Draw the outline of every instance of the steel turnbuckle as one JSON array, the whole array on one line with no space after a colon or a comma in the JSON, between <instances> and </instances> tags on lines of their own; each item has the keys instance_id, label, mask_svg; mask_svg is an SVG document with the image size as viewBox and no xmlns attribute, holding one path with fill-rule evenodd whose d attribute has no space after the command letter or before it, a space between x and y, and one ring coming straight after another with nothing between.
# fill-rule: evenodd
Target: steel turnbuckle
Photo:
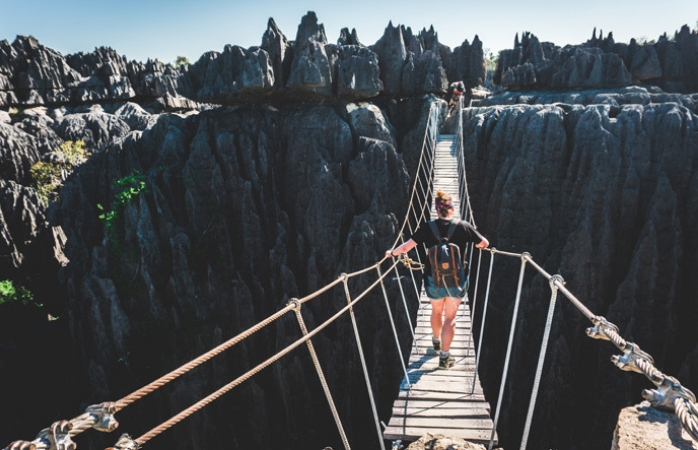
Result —
<instances>
[{"instance_id":1,"label":"steel turnbuckle","mask_svg":"<svg viewBox=\"0 0 698 450\"><path fill-rule=\"evenodd\" d=\"M598 316L591 320L594 326L586 329L586 334L590 337L594 339L598 339L610 341L614 341L609 333L614 333L615 335L619 335L619 328L614 324L608 321L602 316Z\"/></svg>"},{"instance_id":2,"label":"steel turnbuckle","mask_svg":"<svg viewBox=\"0 0 698 450\"><path fill-rule=\"evenodd\" d=\"M639 361L643 360L650 364L654 365L654 360L651 355L641 349L636 343L626 342L625 347L623 349L623 355L615 355L611 357L611 361L620 369L626 371L633 371L641 374L645 374L645 370L641 367L642 363Z\"/></svg>"},{"instance_id":3,"label":"steel turnbuckle","mask_svg":"<svg viewBox=\"0 0 698 450\"><path fill-rule=\"evenodd\" d=\"M693 404L696 402L696 398L692 391L682 386L680 382L675 377L665 376L661 383L657 385L657 389L643 390L642 395L654 407L673 412L675 409L674 405L676 399L686 400Z\"/></svg>"}]
</instances>

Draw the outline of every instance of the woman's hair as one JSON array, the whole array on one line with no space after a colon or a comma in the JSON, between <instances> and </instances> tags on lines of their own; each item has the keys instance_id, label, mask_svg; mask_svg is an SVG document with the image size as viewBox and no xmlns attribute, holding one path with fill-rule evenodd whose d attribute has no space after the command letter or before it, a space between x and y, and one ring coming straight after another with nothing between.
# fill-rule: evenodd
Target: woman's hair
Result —
<instances>
[{"instance_id":1,"label":"woman's hair","mask_svg":"<svg viewBox=\"0 0 698 450\"><path fill-rule=\"evenodd\" d=\"M439 189L436 193L435 202L435 208L438 216L444 218L448 217L452 214L454 210L454 206L452 202L452 196Z\"/></svg>"}]
</instances>

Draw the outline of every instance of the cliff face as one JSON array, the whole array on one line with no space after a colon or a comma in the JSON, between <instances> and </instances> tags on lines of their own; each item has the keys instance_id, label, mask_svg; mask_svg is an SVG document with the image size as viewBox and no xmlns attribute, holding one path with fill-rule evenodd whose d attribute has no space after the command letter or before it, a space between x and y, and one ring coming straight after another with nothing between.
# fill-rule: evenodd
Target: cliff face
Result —
<instances>
[{"instance_id":1,"label":"cliff face","mask_svg":"<svg viewBox=\"0 0 698 450\"><path fill-rule=\"evenodd\" d=\"M677 103L658 104L592 105L498 106L468 110L465 121L466 168L478 228L501 250L528 252L549 272L563 275L567 288L594 312L619 326L621 334L651 354L660 370L678 377L689 389L698 385L695 358L698 342L694 324L698 317L695 281L697 216L698 115ZM619 408L636 402L649 383L640 375L621 372L608 361L616 349L610 343L589 340L583 332L589 321L560 295L531 440L532 447L607 448ZM499 432L504 445L513 434L517 440L524 421L518 412L527 408L550 295L548 284L541 276L525 282L514 351L503 416L508 425ZM483 358L487 361L480 374L486 393L497 397L510 322L520 261L501 258L494 262L503 271L494 279L486 325Z\"/></svg>"}]
</instances>

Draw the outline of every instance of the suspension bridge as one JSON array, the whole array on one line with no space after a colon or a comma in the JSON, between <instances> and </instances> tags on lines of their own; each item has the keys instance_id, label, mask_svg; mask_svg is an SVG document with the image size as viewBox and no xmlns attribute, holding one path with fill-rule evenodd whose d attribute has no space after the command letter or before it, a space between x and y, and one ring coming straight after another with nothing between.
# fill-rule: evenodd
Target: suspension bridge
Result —
<instances>
[{"instance_id":1,"label":"suspension bridge","mask_svg":"<svg viewBox=\"0 0 698 450\"><path fill-rule=\"evenodd\" d=\"M497 426L502 407L518 315L525 268L531 267L549 282L551 296L524 428L519 449L526 449L535 408L557 299L559 292L591 322L586 334L591 338L610 341L623 354L613 357L612 362L622 370L643 374L655 385L655 389L645 390L642 395L655 407L675 413L683 428L698 442L698 408L694 394L673 377L664 374L655 367L653 358L620 335L618 327L592 312L566 288L562 276L549 274L526 253L512 253L490 248L478 252L477 274L470 274L474 282L472 309L476 310L482 271L485 293L482 308L479 336L473 336L471 313L466 301L459 311L457 332L453 348L458 363L448 371L436 371L438 356L430 350L429 308L414 269L420 264L404 254L397 259L385 258L370 266L349 274L343 273L334 281L303 298L294 298L282 309L225 342L123 398L90 406L81 414L71 420L59 420L39 432L33 441L20 440L10 443L4 450L52 450L75 449L74 437L91 429L110 433L119 427L115 415L146 396L243 341L286 315L295 315L302 333L301 337L224 386L137 438L123 434L109 450L133 450L146 446L149 441L207 406L299 347L306 347L311 357L344 448L350 450L351 437L347 435L324 374L320 359L311 340L340 317L348 315L351 320L375 425L376 447L384 450L386 441L415 440L427 433L438 433L486 444L490 450L497 444ZM401 347L386 288L389 277L399 279L397 285L412 333L412 350L408 362L399 354L404 373L404 378L388 426L380 422L353 307L370 293L382 292L397 348ZM393 247L409 238L418 224L435 216L431 206L432 192L439 188L451 194L458 203L457 215L475 225L467 189L462 132L462 104L455 112L455 133L448 135L440 134L440 105L435 101L431 104L420 157L412 188L410 204ZM498 397L493 410L483 394L477 376L479 366L495 257L519 259L521 264ZM342 289L347 301L346 305L312 330L308 329L301 313L303 306L336 289ZM406 291L401 280L406 278L420 302L416 326L411 325ZM374 275L373 281L360 292L351 290L349 281L357 277ZM489 254L489 273L484 276L482 254ZM474 253L472 245L468 252L471 268Z\"/></svg>"}]
</instances>

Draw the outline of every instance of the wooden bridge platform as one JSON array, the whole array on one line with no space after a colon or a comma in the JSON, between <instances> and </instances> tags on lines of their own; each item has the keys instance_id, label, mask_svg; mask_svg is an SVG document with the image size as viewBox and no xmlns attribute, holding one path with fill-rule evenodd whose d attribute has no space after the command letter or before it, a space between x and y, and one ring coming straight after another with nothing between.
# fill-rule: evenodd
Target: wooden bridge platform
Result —
<instances>
[{"instance_id":1,"label":"wooden bridge platform","mask_svg":"<svg viewBox=\"0 0 698 450\"><path fill-rule=\"evenodd\" d=\"M455 358L455 366L447 370L438 369L438 353L432 349L430 318L431 309L429 299L422 293L415 332L415 338L407 370L410 385L404 378L398 396L393 405L392 415L384 434L386 440L416 441L427 433L458 437L474 443L487 445L490 441L493 425L490 413L490 405L485 399L475 368L475 354L471 330L471 324L469 308L466 302L461 303L458 314L456 334L449 353ZM495 433L495 445L498 440Z\"/></svg>"},{"instance_id":2,"label":"wooden bridge platform","mask_svg":"<svg viewBox=\"0 0 698 450\"><path fill-rule=\"evenodd\" d=\"M430 302L422 289L413 345L407 369L408 380L403 380L399 394L393 405L392 415L384 434L386 440L416 441L427 433L456 437L475 443L488 445L492 435L493 423L490 414L490 405L485 399L475 368L476 362L468 302L462 302L458 312L456 334L449 353L455 358L455 366L447 370L438 369L439 354L432 349L430 318L431 311ZM441 189L452 195L457 212L459 211L458 172L454 149L455 144L453 136L440 136L436 149L434 179L434 189ZM497 443L496 433L493 442Z\"/></svg>"}]
</instances>

